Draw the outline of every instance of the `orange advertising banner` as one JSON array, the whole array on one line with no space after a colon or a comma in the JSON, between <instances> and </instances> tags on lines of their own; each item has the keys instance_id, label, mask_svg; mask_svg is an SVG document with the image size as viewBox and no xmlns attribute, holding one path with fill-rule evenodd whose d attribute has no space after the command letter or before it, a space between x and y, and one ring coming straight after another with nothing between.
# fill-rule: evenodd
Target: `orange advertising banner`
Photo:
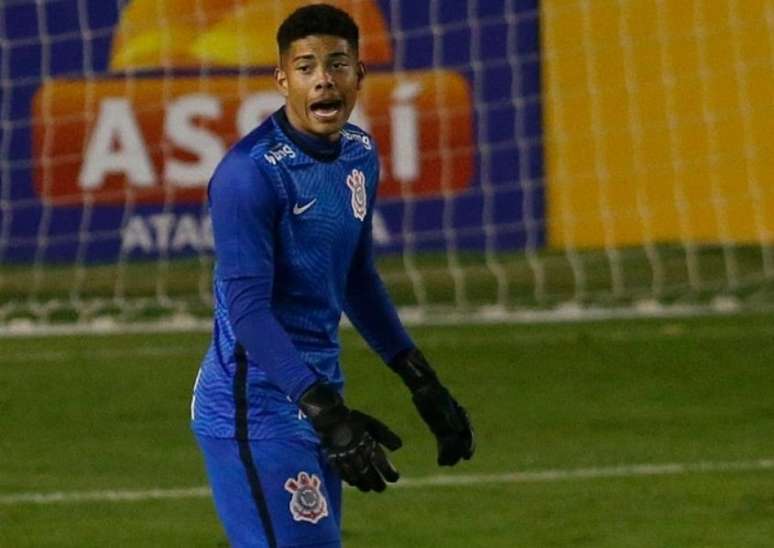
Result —
<instances>
[{"instance_id":1,"label":"orange advertising banner","mask_svg":"<svg viewBox=\"0 0 774 548\"><path fill-rule=\"evenodd\" d=\"M33 136L34 186L41 199L52 205L101 204L121 204L129 201L137 204L202 203L211 173L229 146L256 126L283 103L270 76L233 76L48 81L38 91L33 102ZM457 73L441 70L368 75L352 120L376 138L382 161L381 197L448 195L465 189L472 179L474 150L471 99L468 81Z\"/></svg>"}]
</instances>

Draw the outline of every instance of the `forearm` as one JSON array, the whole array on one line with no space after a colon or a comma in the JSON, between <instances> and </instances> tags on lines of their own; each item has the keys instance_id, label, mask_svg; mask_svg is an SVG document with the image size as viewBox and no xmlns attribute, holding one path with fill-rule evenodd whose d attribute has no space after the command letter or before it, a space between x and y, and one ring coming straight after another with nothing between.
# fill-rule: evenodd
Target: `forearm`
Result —
<instances>
[{"instance_id":1,"label":"forearm","mask_svg":"<svg viewBox=\"0 0 774 548\"><path fill-rule=\"evenodd\" d=\"M253 359L264 370L271 381L296 403L303 393L319 379L312 369L304 362L287 333L270 310L269 298L258 277L225 281L225 286L230 321L237 339Z\"/></svg>"},{"instance_id":2,"label":"forearm","mask_svg":"<svg viewBox=\"0 0 774 548\"><path fill-rule=\"evenodd\" d=\"M349 319L369 345L382 359L386 363L390 363L400 352L405 351L415 346L411 338L403 326L397 312L381 279L375 269L367 268L355 276L350 277L351 281L348 287L345 311Z\"/></svg>"}]
</instances>

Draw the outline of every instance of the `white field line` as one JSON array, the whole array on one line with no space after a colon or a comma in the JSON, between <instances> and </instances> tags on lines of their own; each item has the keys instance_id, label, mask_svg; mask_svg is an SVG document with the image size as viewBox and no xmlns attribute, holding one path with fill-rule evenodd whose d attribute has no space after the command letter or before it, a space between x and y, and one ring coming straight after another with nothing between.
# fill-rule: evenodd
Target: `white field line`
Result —
<instances>
[{"instance_id":1,"label":"white field line","mask_svg":"<svg viewBox=\"0 0 774 548\"><path fill-rule=\"evenodd\" d=\"M612 478L629 478L650 476L683 475L697 473L716 473L748 471L774 470L774 458L743 461L649 464L625 465L618 466L568 469L552 469L498 474L438 475L416 478L404 478L389 488L418 488L456 486L474 486L488 484L542 483L572 480L582 480ZM21 493L0 495L0 505L73 503L90 502L130 502L165 499L203 498L211 496L208 487L165 489L79 491L38 493Z\"/></svg>"},{"instance_id":2,"label":"white field line","mask_svg":"<svg viewBox=\"0 0 774 548\"><path fill-rule=\"evenodd\" d=\"M450 339L447 335L430 332L422 337L421 345L427 348L440 347L470 347L477 344L513 346L519 347L560 343L584 342L598 340L610 342L646 342L659 339L708 338L715 340L739 340L764 336L774 337L774 326L763 324L755 326L736 326L732 324L694 327L675 321L656 328L602 330L591 329L584 333L549 330L524 332L520 331L491 333L484 330L472 331L463 338ZM86 345L79 349L70 349L27 351L22 354L0 351L0 364L72 361L75 356L84 360L97 361L121 358L146 357L183 357L199 359L204 355L205 348L200 346L153 346L147 345L132 349L127 348L119 349L98 348L90 349ZM364 348L366 343L358 341L354 344L361 344Z\"/></svg>"},{"instance_id":3,"label":"white field line","mask_svg":"<svg viewBox=\"0 0 774 548\"><path fill-rule=\"evenodd\" d=\"M769 313L774 311L774 305L746 306L732 298L719 298L707 305L663 305L647 301L625 308L581 307L574 303L569 303L550 310L531 310L509 311L497 306L462 312L453 310L434 311L413 307L402 307L399 311L403 323L409 326L470 325L497 324L576 323L590 321L653 318L683 318L731 315L748 312ZM185 316L179 316L155 322L142 322L122 323L109 318L103 318L90 322L58 325L20 321L0 325L0 338L52 336L110 335L132 333L189 332L208 332L212 327L212 320ZM343 316L342 327L352 327Z\"/></svg>"}]
</instances>

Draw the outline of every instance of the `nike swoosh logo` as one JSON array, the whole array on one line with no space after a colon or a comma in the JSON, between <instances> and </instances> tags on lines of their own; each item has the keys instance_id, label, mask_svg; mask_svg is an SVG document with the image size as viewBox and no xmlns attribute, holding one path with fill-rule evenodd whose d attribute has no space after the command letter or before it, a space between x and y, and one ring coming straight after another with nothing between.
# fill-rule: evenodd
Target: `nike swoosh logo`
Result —
<instances>
[{"instance_id":1,"label":"nike swoosh logo","mask_svg":"<svg viewBox=\"0 0 774 548\"><path fill-rule=\"evenodd\" d=\"M317 199L316 198L302 206L297 203L294 205L293 210L292 209L294 215L300 215L302 214L310 208L316 203Z\"/></svg>"}]
</instances>

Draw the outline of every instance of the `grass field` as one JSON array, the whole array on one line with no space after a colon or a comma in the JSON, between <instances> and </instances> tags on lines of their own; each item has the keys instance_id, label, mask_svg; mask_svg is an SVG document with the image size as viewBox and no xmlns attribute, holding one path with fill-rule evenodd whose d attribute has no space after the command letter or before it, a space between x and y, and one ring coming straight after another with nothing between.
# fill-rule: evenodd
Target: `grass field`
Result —
<instances>
[{"instance_id":1,"label":"grass field","mask_svg":"<svg viewBox=\"0 0 774 548\"><path fill-rule=\"evenodd\" d=\"M568 324L420 327L412 331L444 378L470 410L478 432L479 450L474 460L449 471L435 468L433 443L418 420L400 383L378 362L352 331L343 331L344 359L349 379L349 403L380 416L404 437L404 447L393 456L406 481L381 495L345 492L344 539L347 548L446 547L770 547L774 539L774 315L753 314L692 319L615 321ZM187 423L190 389L207 337L205 333L0 339L0 543L1 547L225 546L225 539L204 489L178 493L169 490L205 487L203 469Z\"/></svg>"},{"instance_id":2,"label":"grass field","mask_svg":"<svg viewBox=\"0 0 774 548\"><path fill-rule=\"evenodd\" d=\"M734 298L744 305L756 307L774 305L774 281L764 273L762 246L740 246L734 248L733 263L729 263L725 250L718 246L704 246L696 249L694 258L697 279L691 284L688 274L689 257L683 247L667 244L658 246L651 255L643 248L617 249L614 262L606 251L597 249L577 250L571 254L563 250L542 249L531 257L523 252L501 252L490 258L480 252L465 251L456 254L453 262L446 252L424 252L413 255L386 254L379 257L379 269L394 300L400 307L417 307L443 315L451 305L455 311L473 312L478 308L496 305L508 310L550 310L565 304L601 306L606 308L627 307L645 300L664 304L702 305L719 296ZM199 258L164 261L132 261L104 264L38 264L0 265L0 326L20 320L64 323L110 317L129 323L183 314L207 319L211 312L211 287L212 257L203 256ZM729 278L729 264L733 264L734 279ZM621 285L615 288L614 276Z\"/></svg>"}]
</instances>

